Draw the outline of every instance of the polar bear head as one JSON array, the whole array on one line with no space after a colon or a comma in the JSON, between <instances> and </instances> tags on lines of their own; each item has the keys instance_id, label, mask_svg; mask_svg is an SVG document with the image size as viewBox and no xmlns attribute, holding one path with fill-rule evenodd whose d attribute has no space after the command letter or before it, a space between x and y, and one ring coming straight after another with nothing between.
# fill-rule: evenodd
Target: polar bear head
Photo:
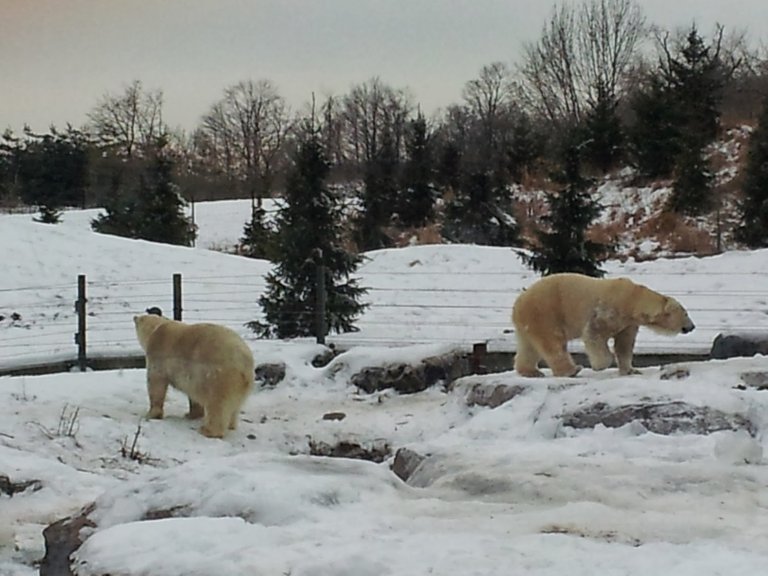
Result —
<instances>
[{"instance_id":1,"label":"polar bear head","mask_svg":"<svg viewBox=\"0 0 768 576\"><path fill-rule=\"evenodd\" d=\"M645 320L642 324L657 332L663 334L672 335L681 333L685 334L694 330L695 326L684 307L674 298L667 296L655 294L661 298L654 298L649 301L644 312Z\"/></svg>"},{"instance_id":2,"label":"polar bear head","mask_svg":"<svg viewBox=\"0 0 768 576\"><path fill-rule=\"evenodd\" d=\"M133 317L137 338L142 349L146 351L149 339L153 332L161 325L171 320L155 314L142 314Z\"/></svg>"}]
</instances>

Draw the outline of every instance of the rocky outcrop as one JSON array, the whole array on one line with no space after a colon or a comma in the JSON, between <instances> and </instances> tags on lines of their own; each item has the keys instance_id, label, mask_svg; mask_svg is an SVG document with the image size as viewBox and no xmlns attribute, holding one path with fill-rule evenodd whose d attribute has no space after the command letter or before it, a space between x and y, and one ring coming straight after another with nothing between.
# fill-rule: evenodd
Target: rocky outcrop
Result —
<instances>
[{"instance_id":1,"label":"rocky outcrop","mask_svg":"<svg viewBox=\"0 0 768 576\"><path fill-rule=\"evenodd\" d=\"M470 386L466 395L466 402L468 406L479 406L495 408L516 397L517 396L526 392L528 388L522 385L513 385L478 382Z\"/></svg>"},{"instance_id":2,"label":"rocky outcrop","mask_svg":"<svg viewBox=\"0 0 768 576\"><path fill-rule=\"evenodd\" d=\"M468 362L459 354L449 354L427 358L415 365L400 363L379 367L366 367L351 377L350 382L364 392L369 393L389 389L393 389L402 394L410 394L420 392L439 383L446 384L468 373Z\"/></svg>"},{"instance_id":3,"label":"rocky outcrop","mask_svg":"<svg viewBox=\"0 0 768 576\"><path fill-rule=\"evenodd\" d=\"M342 441L332 444L321 441L315 441L311 439L309 441L310 454L314 456L318 456L364 460L380 463L386 460L391 455L391 449L389 445L385 443L374 443L369 446L364 446L356 442L350 441Z\"/></svg>"},{"instance_id":4,"label":"rocky outcrop","mask_svg":"<svg viewBox=\"0 0 768 576\"><path fill-rule=\"evenodd\" d=\"M669 435L674 433L707 434L724 430L744 430L754 437L758 428L747 418L739 414L730 414L704 406L696 406L680 401L634 404L619 406L610 406L605 403L599 402L588 407L562 416L563 425L577 429L592 428L600 424L610 428L617 428L632 422L638 422L651 432L664 435Z\"/></svg>"}]
</instances>

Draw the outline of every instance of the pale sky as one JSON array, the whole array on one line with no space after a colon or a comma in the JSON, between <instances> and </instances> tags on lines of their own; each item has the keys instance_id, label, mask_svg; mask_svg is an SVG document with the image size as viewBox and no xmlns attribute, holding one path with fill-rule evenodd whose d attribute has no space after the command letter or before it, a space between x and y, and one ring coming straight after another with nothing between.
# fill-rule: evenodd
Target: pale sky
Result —
<instances>
[{"instance_id":1,"label":"pale sky","mask_svg":"<svg viewBox=\"0 0 768 576\"><path fill-rule=\"evenodd\" d=\"M517 63L523 42L536 40L553 6L553 1L496 0L0 0L0 131L9 126L18 132L26 121L36 131L45 131L52 122L62 128L67 121L79 127L104 93L119 94L134 80L141 80L147 89L161 89L165 95L164 117L169 124L191 130L226 87L243 80L270 79L294 109L309 100L313 91L319 95L345 93L353 86L376 76L395 88L409 88L414 98L427 112L460 101L463 84L476 77L482 66L498 61ZM670 28L696 23L707 34L718 21L729 29L746 29L755 45L768 41L768 2L762 0L638 0L649 21Z\"/></svg>"}]
</instances>

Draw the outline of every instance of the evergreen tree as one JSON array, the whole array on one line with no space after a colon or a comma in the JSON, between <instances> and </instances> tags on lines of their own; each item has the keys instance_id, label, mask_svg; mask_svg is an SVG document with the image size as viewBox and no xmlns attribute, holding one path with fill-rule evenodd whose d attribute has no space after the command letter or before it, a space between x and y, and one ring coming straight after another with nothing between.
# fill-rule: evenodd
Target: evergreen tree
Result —
<instances>
[{"instance_id":1,"label":"evergreen tree","mask_svg":"<svg viewBox=\"0 0 768 576\"><path fill-rule=\"evenodd\" d=\"M722 28L718 29L719 35L714 46L705 43L694 25L674 51L663 41L664 57L648 80L648 86L635 97L632 106L636 119L631 135L632 148L640 171L650 177L668 176L674 173L678 159L688 164L688 170L695 164L693 156L694 150L700 150L716 137L719 127L721 98L726 79L733 73L733 69L727 69L720 57L720 46L722 38Z\"/></svg>"},{"instance_id":2,"label":"evergreen tree","mask_svg":"<svg viewBox=\"0 0 768 576\"><path fill-rule=\"evenodd\" d=\"M678 157L672 192L667 201L667 208L677 213L696 216L706 212L712 205L712 186L713 178L698 136L690 135L683 144L682 149Z\"/></svg>"},{"instance_id":3,"label":"evergreen tree","mask_svg":"<svg viewBox=\"0 0 768 576\"><path fill-rule=\"evenodd\" d=\"M251 220L247 222L244 228L243 236L240 240L240 246L241 254L249 258L262 259L271 259L273 250L274 233L265 220L266 212L261 205L258 204L253 207Z\"/></svg>"},{"instance_id":4,"label":"evergreen tree","mask_svg":"<svg viewBox=\"0 0 768 576\"><path fill-rule=\"evenodd\" d=\"M635 116L634 124L629 128L629 140L633 158L640 172L650 178L670 176L674 170L675 160L680 151L680 123L679 115L670 91L665 85L660 75L653 75L648 80L648 85L635 94L631 106Z\"/></svg>"},{"instance_id":5,"label":"evergreen tree","mask_svg":"<svg viewBox=\"0 0 768 576\"><path fill-rule=\"evenodd\" d=\"M361 212L357 219L355 234L355 239L360 250L364 251L388 247L392 244L384 229L391 224L398 196L398 180L399 158L390 129L385 129L380 147L372 159L367 162L365 172Z\"/></svg>"},{"instance_id":6,"label":"evergreen tree","mask_svg":"<svg viewBox=\"0 0 768 576\"><path fill-rule=\"evenodd\" d=\"M327 188L326 181L330 168L320 143L318 131L311 122L301 135L293 166L288 175L284 203L276 216L275 267L267 276L267 293L260 298L265 320L248 322L248 326L263 337L284 338L317 335L314 314L316 307L317 281L317 264L324 265L327 301L325 323L331 331L346 332L355 330L354 322L366 306L358 301L366 292L352 276L363 258L343 250L341 207L338 198Z\"/></svg>"},{"instance_id":7,"label":"evergreen tree","mask_svg":"<svg viewBox=\"0 0 768 576\"><path fill-rule=\"evenodd\" d=\"M512 202L502 178L496 172L475 171L463 176L460 188L453 199L446 207L443 229L443 235L452 242L481 244L503 246L514 246L519 244L519 225L511 213Z\"/></svg>"},{"instance_id":8,"label":"evergreen tree","mask_svg":"<svg viewBox=\"0 0 768 576\"><path fill-rule=\"evenodd\" d=\"M435 194L433 183L433 166L431 144L425 118L420 114L410 123L406 141L407 160L404 167L398 212L401 223L405 226L422 226L433 217Z\"/></svg>"},{"instance_id":9,"label":"evergreen tree","mask_svg":"<svg viewBox=\"0 0 768 576\"><path fill-rule=\"evenodd\" d=\"M524 262L543 275L566 272L573 272L601 278L605 272L599 265L608 256L609 246L588 240L586 234L589 227L600 214L603 207L592 198L588 190L589 181L582 177L580 167L580 151L578 146L570 145L565 150L564 169L560 177L565 187L558 192L546 194L550 212L542 218L547 228L536 233L539 245L530 255L522 255Z\"/></svg>"},{"instance_id":10,"label":"evergreen tree","mask_svg":"<svg viewBox=\"0 0 768 576\"><path fill-rule=\"evenodd\" d=\"M21 154L18 175L22 200L29 204L38 205L41 214L38 220L47 223L56 223L60 221L61 208L65 206L84 206L85 191L88 184L88 145L85 135L69 126L66 132L59 132L52 128L50 133L41 136L35 135L27 130L28 141Z\"/></svg>"},{"instance_id":11,"label":"evergreen tree","mask_svg":"<svg viewBox=\"0 0 768 576\"><path fill-rule=\"evenodd\" d=\"M717 136L719 126L720 104L725 77L718 47L713 50L712 45L707 45L694 24L689 32L683 44L676 55L669 55L666 73L667 81L674 99L682 125L684 135L688 141L697 141L703 144L712 140Z\"/></svg>"},{"instance_id":12,"label":"evergreen tree","mask_svg":"<svg viewBox=\"0 0 768 576\"><path fill-rule=\"evenodd\" d=\"M97 232L112 234L156 242L189 246L194 242L196 231L184 213L185 202L178 193L173 174L174 165L167 148L167 138L161 137L152 151L143 171L139 176L137 187L133 194L126 197L121 195L113 197L105 207L105 212L92 221L91 226Z\"/></svg>"},{"instance_id":13,"label":"evergreen tree","mask_svg":"<svg viewBox=\"0 0 768 576\"><path fill-rule=\"evenodd\" d=\"M22 151L20 139L14 136L11 130L7 129L0 138L0 202L7 201L11 203L15 202L18 198L18 177L21 159Z\"/></svg>"},{"instance_id":14,"label":"evergreen tree","mask_svg":"<svg viewBox=\"0 0 768 576\"><path fill-rule=\"evenodd\" d=\"M758 124L750 138L748 158L744 174L744 181L742 189L743 199L739 202L740 224L736 230L736 239L744 243L751 248L761 248L768 247L768 97L764 101Z\"/></svg>"},{"instance_id":15,"label":"evergreen tree","mask_svg":"<svg viewBox=\"0 0 768 576\"><path fill-rule=\"evenodd\" d=\"M450 193L455 193L460 187L460 183L462 171L462 155L460 147L454 141L448 141L440 148L436 171L436 182L446 191Z\"/></svg>"},{"instance_id":16,"label":"evergreen tree","mask_svg":"<svg viewBox=\"0 0 768 576\"><path fill-rule=\"evenodd\" d=\"M528 116L521 113L515 121L512 129L504 146L506 154L506 170L513 182L521 183L525 174L529 172L534 166L535 161L541 156L543 149L541 136L536 131Z\"/></svg>"},{"instance_id":17,"label":"evergreen tree","mask_svg":"<svg viewBox=\"0 0 768 576\"><path fill-rule=\"evenodd\" d=\"M620 157L623 143L623 135L620 121L616 112L618 103L614 96L609 93L604 89L599 88L597 101L588 113L584 122L584 135L586 140L585 151L585 160L605 174L614 166Z\"/></svg>"}]
</instances>

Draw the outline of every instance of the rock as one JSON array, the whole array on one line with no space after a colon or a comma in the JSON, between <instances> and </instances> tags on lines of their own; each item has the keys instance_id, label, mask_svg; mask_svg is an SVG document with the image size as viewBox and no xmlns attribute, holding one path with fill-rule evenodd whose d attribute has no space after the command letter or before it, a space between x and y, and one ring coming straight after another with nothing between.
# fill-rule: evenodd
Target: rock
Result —
<instances>
[{"instance_id":1,"label":"rock","mask_svg":"<svg viewBox=\"0 0 768 576\"><path fill-rule=\"evenodd\" d=\"M597 403L587 408L562 416L563 425L575 428L592 428L600 424L610 428L617 428L636 420L651 432L664 435L676 433L706 434L723 430L745 430L753 437L757 431L755 424L740 414L729 414L706 407L695 406L680 401L650 404L637 404L615 407L611 407L604 403Z\"/></svg>"},{"instance_id":2,"label":"rock","mask_svg":"<svg viewBox=\"0 0 768 576\"><path fill-rule=\"evenodd\" d=\"M45 542L45 555L41 563L39 572L40 576L70 576L74 574L70 566L70 555L82 545L81 532L82 528L92 528L96 525L87 517L93 510L92 506L85 509L78 514L55 522L44 529L43 534Z\"/></svg>"},{"instance_id":3,"label":"rock","mask_svg":"<svg viewBox=\"0 0 768 576\"><path fill-rule=\"evenodd\" d=\"M743 333L725 334L721 333L714 339L710 354L711 359L723 359L735 357L750 357L757 354L768 355L768 333Z\"/></svg>"},{"instance_id":4,"label":"rock","mask_svg":"<svg viewBox=\"0 0 768 576\"><path fill-rule=\"evenodd\" d=\"M42 483L38 480L32 480L16 482L13 482L8 476L0 474L0 493L10 496L27 491L25 490L37 491L42 488Z\"/></svg>"},{"instance_id":5,"label":"rock","mask_svg":"<svg viewBox=\"0 0 768 576\"><path fill-rule=\"evenodd\" d=\"M335 421L339 421L343 420L346 416L346 414L342 412L330 412L323 415L322 419L325 420Z\"/></svg>"},{"instance_id":6,"label":"rock","mask_svg":"<svg viewBox=\"0 0 768 576\"><path fill-rule=\"evenodd\" d=\"M680 380L686 378L690 376L690 371L687 367L675 365L668 366L662 367L662 371L660 377L661 380L672 380L670 379Z\"/></svg>"},{"instance_id":7,"label":"rock","mask_svg":"<svg viewBox=\"0 0 768 576\"><path fill-rule=\"evenodd\" d=\"M391 466L392 472L402 480L406 482L426 458L425 456L421 455L414 451L407 448L401 448L396 451L394 460Z\"/></svg>"},{"instance_id":8,"label":"rock","mask_svg":"<svg viewBox=\"0 0 768 576\"><path fill-rule=\"evenodd\" d=\"M286 372L286 365L283 363L267 363L256 366L255 371L255 384L261 387L274 387L285 378Z\"/></svg>"},{"instance_id":9,"label":"rock","mask_svg":"<svg viewBox=\"0 0 768 576\"><path fill-rule=\"evenodd\" d=\"M482 382L478 382L471 386L466 397L466 402L470 407L475 405L495 408L501 405L526 391L527 387L520 385L496 384L486 384Z\"/></svg>"},{"instance_id":10,"label":"rock","mask_svg":"<svg viewBox=\"0 0 768 576\"><path fill-rule=\"evenodd\" d=\"M331 343L323 352L319 354L314 357L311 363L313 367L320 368L325 366L329 364L333 359L336 355L336 351L335 347Z\"/></svg>"},{"instance_id":11,"label":"rock","mask_svg":"<svg viewBox=\"0 0 768 576\"><path fill-rule=\"evenodd\" d=\"M740 379L744 382L745 386L755 388L758 390L768 390L768 372L756 371L752 372L740 373Z\"/></svg>"},{"instance_id":12,"label":"rock","mask_svg":"<svg viewBox=\"0 0 768 576\"><path fill-rule=\"evenodd\" d=\"M420 392L440 382L447 383L466 374L465 362L460 356L453 354L425 358L416 366L403 363L389 365L382 367L368 367L353 375L350 381L354 386L367 393L371 393L387 389L393 389L402 394L408 394Z\"/></svg>"},{"instance_id":13,"label":"rock","mask_svg":"<svg viewBox=\"0 0 768 576\"><path fill-rule=\"evenodd\" d=\"M319 456L341 458L347 458L365 460L380 463L387 459L391 453L391 449L389 445L385 443L374 443L371 447L367 448L362 446L358 443L349 441L341 441L334 445L323 442L309 439L310 454L314 456Z\"/></svg>"}]
</instances>

